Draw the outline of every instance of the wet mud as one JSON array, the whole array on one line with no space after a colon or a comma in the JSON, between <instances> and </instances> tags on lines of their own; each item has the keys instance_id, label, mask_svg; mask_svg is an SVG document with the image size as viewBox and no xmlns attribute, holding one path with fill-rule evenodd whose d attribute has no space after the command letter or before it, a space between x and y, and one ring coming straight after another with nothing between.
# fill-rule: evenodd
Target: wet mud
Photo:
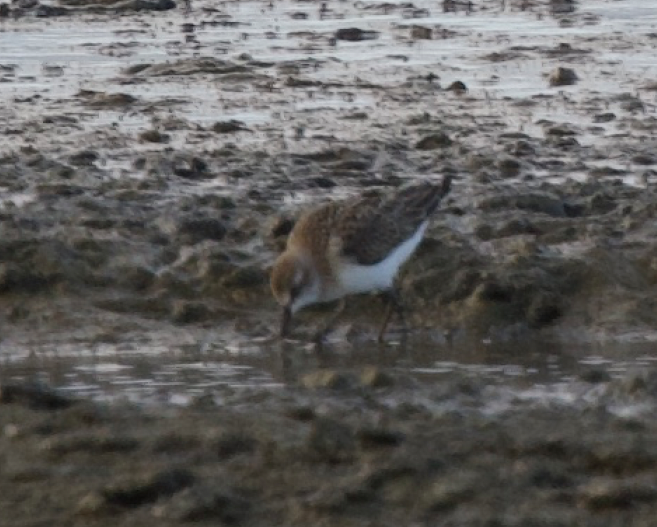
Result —
<instances>
[{"instance_id":1,"label":"wet mud","mask_svg":"<svg viewBox=\"0 0 657 527\"><path fill-rule=\"evenodd\" d=\"M507 410L483 412L497 389L479 377L453 375L437 384L424 384L411 377L372 367L359 371L317 369L281 390L254 389L216 399L200 396L191 405L154 409L116 404L109 406L66 398L33 386L6 384L0 390L0 455L3 465L0 504L4 525L354 525L623 525L653 525L657 504L654 472L657 461L654 415L657 380L654 370L628 375L613 381L593 369L581 384L577 404L555 401L531 408L520 398L510 399ZM635 412L617 411L638 405L651 410Z\"/></svg>"},{"instance_id":2,"label":"wet mud","mask_svg":"<svg viewBox=\"0 0 657 527\"><path fill-rule=\"evenodd\" d=\"M175 525L185 523L264 525L628 525L651 525L655 505L653 430L654 381L650 366L657 325L657 142L656 14L641 1L509 1L382 3L145 1L44 3L23 0L0 6L0 130L0 351L2 355L0 448L3 470L0 515L17 525ZM268 271L301 209L322 200L387 191L416 180L438 179L453 175L453 187L400 281L414 335L406 342L394 331L381 349L373 342L383 307L375 297L354 298L320 358L306 340L327 310L310 310L299 318L293 341L271 342L279 315L268 289ZM237 368L263 355L275 361L230 384L204 378L184 393L184 404L133 405L96 388L87 390L78 369L90 356L110 363L115 389L133 401L119 374L126 356L174 365L181 357L203 369L214 353ZM570 346L642 344L619 354L638 368L575 367L558 378L560 397L547 396L556 379L491 380L479 371L450 366L448 375L424 378L422 368L439 369L435 361L469 356L475 342L479 364L488 358L480 343L504 343L515 352L529 350L541 366L557 344L560 356L576 357ZM410 350L430 359L382 358L392 350ZM179 367L166 373L187 387Z\"/></svg>"}]
</instances>

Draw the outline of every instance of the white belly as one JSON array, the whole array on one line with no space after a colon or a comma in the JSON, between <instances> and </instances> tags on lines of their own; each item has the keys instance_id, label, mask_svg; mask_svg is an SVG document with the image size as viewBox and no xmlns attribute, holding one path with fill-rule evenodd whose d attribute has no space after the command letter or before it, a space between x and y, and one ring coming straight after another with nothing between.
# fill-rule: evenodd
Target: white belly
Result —
<instances>
[{"instance_id":1,"label":"white belly","mask_svg":"<svg viewBox=\"0 0 657 527\"><path fill-rule=\"evenodd\" d=\"M428 219L420 225L413 236L394 249L384 260L374 265L346 264L340 267L338 280L342 295L386 290L391 288L401 265L405 263L415 250L422 239L428 223Z\"/></svg>"}]
</instances>

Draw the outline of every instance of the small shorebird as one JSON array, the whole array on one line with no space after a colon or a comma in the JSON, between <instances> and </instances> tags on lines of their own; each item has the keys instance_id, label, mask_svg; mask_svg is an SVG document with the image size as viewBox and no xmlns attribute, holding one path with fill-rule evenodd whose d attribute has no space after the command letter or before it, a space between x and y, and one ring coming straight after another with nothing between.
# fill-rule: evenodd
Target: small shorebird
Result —
<instances>
[{"instance_id":1,"label":"small shorebird","mask_svg":"<svg viewBox=\"0 0 657 527\"><path fill-rule=\"evenodd\" d=\"M389 303L377 338L382 339L393 311L396 311L405 326L403 310L394 282L399 268L412 254L422 239L431 215L437 208L441 200L450 191L451 177L446 175L440 185L427 182L401 189L394 193L380 197L358 198L324 204L302 215L289 236L286 249L275 262L271 276L271 286L274 296L283 309L280 332L282 337L288 335L293 315L300 309L311 304L328 302L341 299L338 309L321 331L314 336L320 341L337 319L344 307L346 295L379 291Z\"/></svg>"}]
</instances>

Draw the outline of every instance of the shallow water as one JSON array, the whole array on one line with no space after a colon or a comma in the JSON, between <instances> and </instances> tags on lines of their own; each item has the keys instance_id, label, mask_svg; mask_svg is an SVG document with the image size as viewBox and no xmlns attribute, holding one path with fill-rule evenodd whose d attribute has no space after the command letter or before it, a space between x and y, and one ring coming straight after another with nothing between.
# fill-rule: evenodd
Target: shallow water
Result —
<instances>
[{"instance_id":1,"label":"shallow water","mask_svg":"<svg viewBox=\"0 0 657 527\"><path fill-rule=\"evenodd\" d=\"M360 342L354 345L334 341L321 349L291 341L280 343L237 342L182 344L177 348L164 349L161 345L144 342L120 345L83 343L64 345L55 343L35 345L22 349L5 345L0 348L0 383L12 381L46 383L74 396L90 397L100 401L129 401L138 403L186 405L206 396L219 403L225 396L240 392L265 393L299 384L306 374L322 369L358 374L372 365L384 372L414 379L422 384L436 385L454 378L475 380L490 389L490 399L483 410L494 413L508 409L511 400L528 404L579 404L592 387L584 380L591 371L614 380L634 371L657 366L657 344L649 342L632 342L597 345L578 345L520 340L501 342L478 341L450 343L440 336L415 335L403 343L398 341L382 345L374 342Z\"/></svg>"}]
</instances>

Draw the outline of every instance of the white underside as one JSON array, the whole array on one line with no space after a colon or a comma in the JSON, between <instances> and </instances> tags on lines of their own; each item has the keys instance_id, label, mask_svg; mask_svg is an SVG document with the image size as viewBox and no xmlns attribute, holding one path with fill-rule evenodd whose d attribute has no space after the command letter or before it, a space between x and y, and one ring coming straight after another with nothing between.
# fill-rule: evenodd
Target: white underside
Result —
<instances>
[{"instance_id":1,"label":"white underside","mask_svg":"<svg viewBox=\"0 0 657 527\"><path fill-rule=\"evenodd\" d=\"M413 236L393 250L384 260L374 265L360 265L348 263L343 263L337 270L337 283L325 288L319 279L311 282L294 301L291 306L292 314L306 306L316 303L329 302L348 295L376 291L384 291L390 289L400 268L413 253L421 241L423 237L428 224L428 220L420 225Z\"/></svg>"},{"instance_id":2,"label":"white underside","mask_svg":"<svg viewBox=\"0 0 657 527\"><path fill-rule=\"evenodd\" d=\"M383 291L391 288L400 267L409 259L421 241L423 237L428 224L428 220L421 224L412 237L400 245L383 260L377 264L371 265L343 264L338 271L339 291L335 292L334 299L349 294L363 293L373 291Z\"/></svg>"}]
</instances>

